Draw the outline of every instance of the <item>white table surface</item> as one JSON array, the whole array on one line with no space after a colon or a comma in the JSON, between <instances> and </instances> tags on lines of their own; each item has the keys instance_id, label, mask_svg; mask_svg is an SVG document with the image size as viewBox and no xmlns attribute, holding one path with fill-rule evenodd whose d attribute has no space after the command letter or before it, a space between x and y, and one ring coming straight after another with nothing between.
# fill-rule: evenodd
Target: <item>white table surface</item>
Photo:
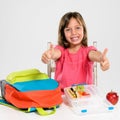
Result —
<instances>
[{"instance_id":1,"label":"white table surface","mask_svg":"<svg viewBox=\"0 0 120 120\"><path fill-rule=\"evenodd\" d=\"M76 115L70 108L63 99L64 102L59 106L61 107L57 108L56 113L51 115L45 116L38 115L36 112L29 113L25 113L3 105L0 105L0 119L5 120L10 120L8 119L13 120L64 120L62 119L67 120L120 120L120 101L118 104L117 102L116 108L115 110L111 112L99 113L92 114L82 115Z\"/></svg>"},{"instance_id":2,"label":"white table surface","mask_svg":"<svg viewBox=\"0 0 120 120\"><path fill-rule=\"evenodd\" d=\"M24 113L20 111L15 110L11 108L10 108L0 105L0 119L5 120L10 120L8 119L13 120L64 120L62 119L67 120L120 120L120 111L115 111L107 113L94 114L90 115L79 116L73 113L68 107L63 104L62 104L60 108L58 109L57 110L55 114L47 116L41 116L35 113Z\"/></svg>"}]
</instances>

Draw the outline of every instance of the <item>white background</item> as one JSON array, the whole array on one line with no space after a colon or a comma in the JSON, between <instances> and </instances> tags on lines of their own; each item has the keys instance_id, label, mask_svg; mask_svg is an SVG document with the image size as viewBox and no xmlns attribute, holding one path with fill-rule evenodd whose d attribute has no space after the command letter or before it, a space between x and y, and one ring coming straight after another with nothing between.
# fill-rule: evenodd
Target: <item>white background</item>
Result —
<instances>
[{"instance_id":1,"label":"white background","mask_svg":"<svg viewBox=\"0 0 120 120\"><path fill-rule=\"evenodd\" d=\"M91 45L93 41L98 41L98 49L102 51L107 47L108 49L108 53L107 55L110 61L111 65L110 69L108 71L104 72L101 71L98 63L98 85L102 90L107 91L114 90L120 92L119 82L120 78L120 57L119 53L120 49L119 43L120 39L120 12L119 14L120 8L120 0L0 0L0 79L5 79L7 75L11 72L16 71L32 68L38 68L41 72L46 72L46 65L41 62L41 56L43 52L47 49L47 42L50 41L55 44L57 41L58 26L61 18L66 12L73 11L77 11L81 13L86 23L88 31L89 45Z\"/></svg>"}]
</instances>

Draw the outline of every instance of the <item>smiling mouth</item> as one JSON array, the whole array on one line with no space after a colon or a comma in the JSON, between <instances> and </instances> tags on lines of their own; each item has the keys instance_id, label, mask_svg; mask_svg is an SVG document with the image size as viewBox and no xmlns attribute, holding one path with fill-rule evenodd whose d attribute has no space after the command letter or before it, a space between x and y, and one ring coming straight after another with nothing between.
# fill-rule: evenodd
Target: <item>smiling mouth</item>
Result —
<instances>
[{"instance_id":1,"label":"smiling mouth","mask_svg":"<svg viewBox=\"0 0 120 120\"><path fill-rule=\"evenodd\" d=\"M73 37L72 36L71 41L75 42L73 41L78 41L79 39L79 37Z\"/></svg>"}]
</instances>

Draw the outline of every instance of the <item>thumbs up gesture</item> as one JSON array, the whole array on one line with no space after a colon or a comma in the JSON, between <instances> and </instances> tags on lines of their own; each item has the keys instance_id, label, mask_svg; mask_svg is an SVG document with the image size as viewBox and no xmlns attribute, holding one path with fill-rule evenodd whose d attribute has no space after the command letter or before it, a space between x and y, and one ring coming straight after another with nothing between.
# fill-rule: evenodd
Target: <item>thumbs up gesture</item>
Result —
<instances>
[{"instance_id":1,"label":"thumbs up gesture","mask_svg":"<svg viewBox=\"0 0 120 120\"><path fill-rule=\"evenodd\" d=\"M50 48L46 51L43 53L41 60L45 63L47 63L45 64L49 63L50 59L51 60L54 53L54 48L53 44L50 44Z\"/></svg>"},{"instance_id":2,"label":"thumbs up gesture","mask_svg":"<svg viewBox=\"0 0 120 120\"><path fill-rule=\"evenodd\" d=\"M110 63L109 65L109 61L106 56L106 55L108 51L108 50L109 49L105 48L101 56L100 61L100 66L103 71L107 70L108 68L109 70Z\"/></svg>"}]
</instances>

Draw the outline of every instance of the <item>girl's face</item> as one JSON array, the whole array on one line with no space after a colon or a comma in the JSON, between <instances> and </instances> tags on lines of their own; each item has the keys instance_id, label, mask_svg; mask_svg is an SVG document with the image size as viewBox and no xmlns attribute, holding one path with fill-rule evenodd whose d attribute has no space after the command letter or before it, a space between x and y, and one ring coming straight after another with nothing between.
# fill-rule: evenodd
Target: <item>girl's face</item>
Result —
<instances>
[{"instance_id":1,"label":"girl's face","mask_svg":"<svg viewBox=\"0 0 120 120\"><path fill-rule=\"evenodd\" d=\"M83 30L83 26L79 24L81 23L77 23L79 22L74 18L71 18L69 24L68 25L64 30L64 32L66 39L70 44L70 46L78 45L79 43L79 46L82 40L84 35Z\"/></svg>"}]
</instances>

